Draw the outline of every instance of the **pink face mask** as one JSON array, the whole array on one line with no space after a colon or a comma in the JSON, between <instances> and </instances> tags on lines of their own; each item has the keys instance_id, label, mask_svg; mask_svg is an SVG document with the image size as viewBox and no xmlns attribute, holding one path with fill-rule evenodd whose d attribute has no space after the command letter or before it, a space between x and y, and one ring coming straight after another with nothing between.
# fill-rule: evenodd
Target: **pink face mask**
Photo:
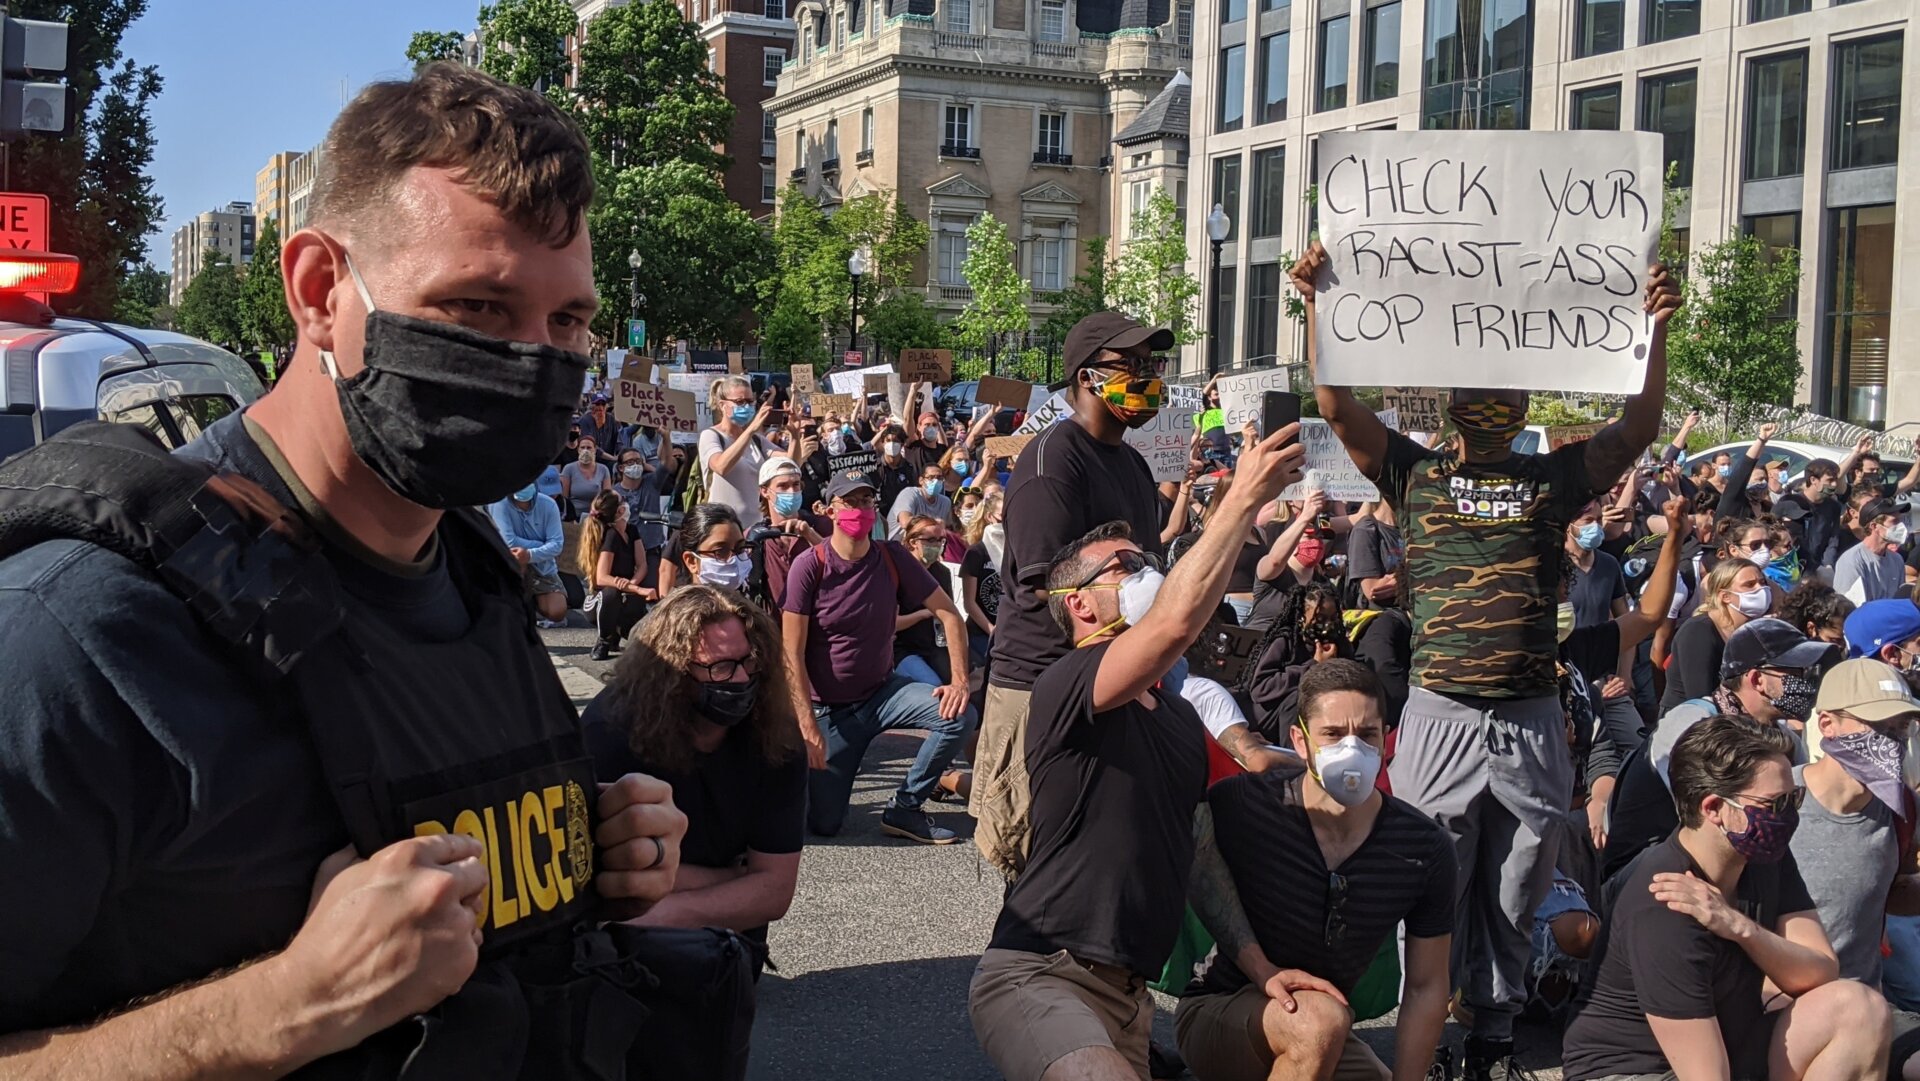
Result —
<instances>
[{"instance_id":1,"label":"pink face mask","mask_svg":"<svg viewBox=\"0 0 1920 1081\"><path fill-rule=\"evenodd\" d=\"M850 536L868 536L878 516L874 508L842 508L834 511L833 515L836 526L840 531Z\"/></svg>"}]
</instances>

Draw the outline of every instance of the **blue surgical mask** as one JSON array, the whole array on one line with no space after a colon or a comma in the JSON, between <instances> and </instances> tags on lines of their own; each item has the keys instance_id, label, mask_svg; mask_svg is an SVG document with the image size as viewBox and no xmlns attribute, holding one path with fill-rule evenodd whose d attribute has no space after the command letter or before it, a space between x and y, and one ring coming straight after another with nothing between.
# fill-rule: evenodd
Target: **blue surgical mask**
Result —
<instances>
[{"instance_id":1,"label":"blue surgical mask","mask_svg":"<svg viewBox=\"0 0 1920 1081\"><path fill-rule=\"evenodd\" d=\"M774 506L777 512L784 516L793 517L801 511L803 503L803 494L798 492L786 492L775 495Z\"/></svg>"},{"instance_id":2,"label":"blue surgical mask","mask_svg":"<svg viewBox=\"0 0 1920 1081\"><path fill-rule=\"evenodd\" d=\"M752 421L756 413L755 407L749 404L734 405L730 412L730 417L734 423L744 426Z\"/></svg>"},{"instance_id":3,"label":"blue surgical mask","mask_svg":"<svg viewBox=\"0 0 1920 1081\"><path fill-rule=\"evenodd\" d=\"M965 461L957 461L952 464L952 471L958 475L964 477L970 474L970 463Z\"/></svg>"},{"instance_id":4,"label":"blue surgical mask","mask_svg":"<svg viewBox=\"0 0 1920 1081\"><path fill-rule=\"evenodd\" d=\"M1730 475L1731 469L1730 463L1717 466L1717 476L1724 478Z\"/></svg>"},{"instance_id":5,"label":"blue surgical mask","mask_svg":"<svg viewBox=\"0 0 1920 1081\"><path fill-rule=\"evenodd\" d=\"M944 487L944 482L937 478L926 481L924 485L924 489L929 496L937 497L942 494Z\"/></svg>"},{"instance_id":6,"label":"blue surgical mask","mask_svg":"<svg viewBox=\"0 0 1920 1081\"><path fill-rule=\"evenodd\" d=\"M1588 523L1577 531L1575 538L1576 542L1582 549L1590 551L1598 548L1604 539L1604 527L1597 523Z\"/></svg>"},{"instance_id":7,"label":"blue surgical mask","mask_svg":"<svg viewBox=\"0 0 1920 1081\"><path fill-rule=\"evenodd\" d=\"M537 484L529 484L513 493L511 497L514 501L525 503L533 501L538 493Z\"/></svg>"}]
</instances>

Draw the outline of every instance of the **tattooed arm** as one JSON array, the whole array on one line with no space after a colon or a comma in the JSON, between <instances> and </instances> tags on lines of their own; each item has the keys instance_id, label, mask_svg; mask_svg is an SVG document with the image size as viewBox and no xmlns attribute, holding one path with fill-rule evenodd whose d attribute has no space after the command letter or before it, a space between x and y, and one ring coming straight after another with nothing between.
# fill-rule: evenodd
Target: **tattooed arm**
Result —
<instances>
[{"instance_id":1,"label":"tattooed arm","mask_svg":"<svg viewBox=\"0 0 1920 1081\"><path fill-rule=\"evenodd\" d=\"M1302 766L1298 759L1275 751L1245 723L1235 723L1222 730L1215 738L1222 748L1241 766L1249 772L1259 773L1278 768L1300 770Z\"/></svg>"},{"instance_id":2,"label":"tattooed arm","mask_svg":"<svg viewBox=\"0 0 1920 1081\"><path fill-rule=\"evenodd\" d=\"M1189 901L1200 921L1214 937L1221 955L1230 959L1255 986L1262 986L1279 970L1267 958L1255 938L1239 899L1229 870L1217 846L1210 808L1205 802L1196 807L1194 818L1195 851L1189 883Z\"/></svg>"}]
</instances>

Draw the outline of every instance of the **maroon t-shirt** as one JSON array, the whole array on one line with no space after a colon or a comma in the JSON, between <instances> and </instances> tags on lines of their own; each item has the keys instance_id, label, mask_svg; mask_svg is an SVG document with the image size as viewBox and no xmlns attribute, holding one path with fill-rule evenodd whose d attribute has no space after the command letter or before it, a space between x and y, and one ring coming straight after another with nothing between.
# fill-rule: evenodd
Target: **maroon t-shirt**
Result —
<instances>
[{"instance_id":1,"label":"maroon t-shirt","mask_svg":"<svg viewBox=\"0 0 1920 1081\"><path fill-rule=\"evenodd\" d=\"M871 545L864 558L851 563L839 557L827 543L799 553L788 572L783 610L809 618L806 664L814 701L834 706L862 702L881 688L893 673L896 614L905 606L922 605L937 587L929 572L898 543L884 542L888 552L883 555L879 542Z\"/></svg>"}]
</instances>

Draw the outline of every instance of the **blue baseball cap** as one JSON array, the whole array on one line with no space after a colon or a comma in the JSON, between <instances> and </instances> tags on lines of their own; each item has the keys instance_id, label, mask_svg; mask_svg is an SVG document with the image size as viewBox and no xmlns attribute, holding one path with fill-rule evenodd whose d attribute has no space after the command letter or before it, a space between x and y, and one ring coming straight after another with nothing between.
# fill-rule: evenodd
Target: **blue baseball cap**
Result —
<instances>
[{"instance_id":1,"label":"blue baseball cap","mask_svg":"<svg viewBox=\"0 0 1920 1081\"><path fill-rule=\"evenodd\" d=\"M1844 631L1849 647L1849 657L1875 657L1884 646L1904 642L1920 636L1920 606L1907 599L1884 599L1869 602L1857 608L1844 622Z\"/></svg>"}]
</instances>

